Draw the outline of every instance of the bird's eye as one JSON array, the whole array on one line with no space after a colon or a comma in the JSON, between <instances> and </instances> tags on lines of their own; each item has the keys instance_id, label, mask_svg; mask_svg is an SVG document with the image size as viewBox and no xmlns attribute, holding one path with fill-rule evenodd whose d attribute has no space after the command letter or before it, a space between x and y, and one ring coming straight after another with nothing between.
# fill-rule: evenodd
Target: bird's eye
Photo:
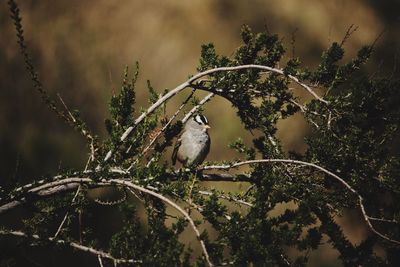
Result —
<instances>
[{"instance_id":1,"label":"bird's eye","mask_svg":"<svg viewBox=\"0 0 400 267\"><path fill-rule=\"evenodd\" d=\"M201 115L196 115L194 119L198 124L203 125L208 125L208 121L205 116Z\"/></svg>"}]
</instances>

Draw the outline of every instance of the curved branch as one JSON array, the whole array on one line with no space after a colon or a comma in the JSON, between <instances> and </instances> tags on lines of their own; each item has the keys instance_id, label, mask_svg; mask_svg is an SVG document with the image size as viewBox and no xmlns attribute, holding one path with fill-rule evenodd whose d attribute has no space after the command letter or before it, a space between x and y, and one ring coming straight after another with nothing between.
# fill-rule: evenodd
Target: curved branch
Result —
<instances>
[{"instance_id":1,"label":"curved branch","mask_svg":"<svg viewBox=\"0 0 400 267\"><path fill-rule=\"evenodd\" d=\"M40 191L35 190L33 193L31 192L28 194L38 198L44 198L49 197L55 194L59 194L73 190L77 189L79 187L80 183L73 182L65 184L56 186L43 189ZM27 197L23 196L22 195L20 199L12 200L9 202L0 206L0 214L4 213L20 206L28 201Z\"/></svg>"},{"instance_id":2,"label":"curved branch","mask_svg":"<svg viewBox=\"0 0 400 267\"><path fill-rule=\"evenodd\" d=\"M28 195L38 199L49 197L56 194L59 194L77 189L81 183L86 183L90 181L90 178L84 178L70 177L65 179L60 184L60 180L52 182L47 182L44 180L38 181L38 184L31 183L14 190L17 192L22 192L25 190L27 191L19 196L16 196L9 200L9 202L0 206L0 214L4 213L20 206L28 201L26 195ZM229 174L206 174L204 173L199 176L200 181L227 182L253 182L253 180L248 176L244 174L233 175ZM109 171L113 174L129 175L129 172L113 168ZM170 173L166 175L168 179L176 180L177 174L173 173ZM59 179L62 177L57 175L52 179ZM90 171L86 171L85 174L91 173ZM96 187L96 182L91 186Z\"/></svg>"},{"instance_id":3,"label":"curved branch","mask_svg":"<svg viewBox=\"0 0 400 267\"><path fill-rule=\"evenodd\" d=\"M252 160L234 163L229 165L219 165L205 166L198 169L201 170L208 170L212 169L227 170L241 166L250 164L261 163L285 163L294 164L312 167L321 171L327 174L332 177L336 180L340 182L345 188L357 196L360 208L363 215L365 221L369 229L374 233L383 239L390 242L400 245L400 241L395 240L388 237L377 231L370 221L370 217L368 216L363 203L363 199L361 195L343 179L326 169L322 167L312 163L297 160L285 159L262 159L258 160Z\"/></svg>"},{"instance_id":4,"label":"curved branch","mask_svg":"<svg viewBox=\"0 0 400 267\"><path fill-rule=\"evenodd\" d=\"M68 178L52 182L47 183L31 189L27 192L33 193L37 193L42 191L40 190L47 190L54 187L71 184L92 184L96 186L100 186L119 185L128 187L142 192L153 196L157 198L170 205L183 215L189 223L196 235L199 241L202 248L205 259L209 266L213 266L211 261L204 242L201 238L201 235L194 222L191 218L186 211L185 211L178 205L169 199L162 195L153 191L140 186L135 184L131 182L120 179L112 179L99 182L96 182L89 178L75 178ZM0 213L1 213L10 209L9 203L0 207ZM13 208L23 203L21 200L20 202L15 204L11 207ZM19 202L17 200L10 203Z\"/></svg>"},{"instance_id":5,"label":"curved branch","mask_svg":"<svg viewBox=\"0 0 400 267\"><path fill-rule=\"evenodd\" d=\"M248 65L243 65L231 67L221 67L207 70L203 72L196 74L186 81L167 93L159 99L136 119L132 126L128 127L122 135L119 142L124 142L130 135L137 125L143 121L146 116L152 113L160 106L166 101L174 96L183 90L191 85L192 83L201 78L208 75L219 72L224 72L240 70L245 69L256 69L273 72L281 75L285 75L284 71L280 69L275 68L261 65L250 64ZM303 83L296 77L292 75L287 75L287 77L298 84L305 89L318 100L328 105L328 102L320 97L307 85ZM111 157L113 153L113 150L109 150L102 162L107 162Z\"/></svg>"},{"instance_id":6,"label":"curved branch","mask_svg":"<svg viewBox=\"0 0 400 267\"><path fill-rule=\"evenodd\" d=\"M241 162L237 162L229 165L212 165L201 167L200 166L199 170L228 170L232 168L236 168L245 165L253 164L258 163L288 163L300 165L309 166L317 169L333 177L338 181L351 192L358 195L358 192L351 187L347 182L335 174L329 171L324 168L312 163L297 160L285 159L261 159L257 160L250 160Z\"/></svg>"},{"instance_id":7,"label":"curved branch","mask_svg":"<svg viewBox=\"0 0 400 267\"><path fill-rule=\"evenodd\" d=\"M169 199L164 196L160 194L150 190L134 184L128 181L121 180L117 179L111 179L110 181L109 179L109 184L117 184L127 186L142 192L153 196L161 200L175 208L178 211L184 216L191 226L197 237L201 245L205 259L209 266L214 266L210 260L209 255L204 242L201 238L201 235L194 222L191 218L187 212L178 205Z\"/></svg>"},{"instance_id":8,"label":"curved branch","mask_svg":"<svg viewBox=\"0 0 400 267\"><path fill-rule=\"evenodd\" d=\"M91 184L95 186L112 185L111 181L116 184L125 185L152 195L158 197L160 195L161 199L180 211L187 219L191 217L181 208L173 202L163 196L148 189L141 187L130 182L119 179L115 179L104 182L98 183L89 178L67 178L60 180L47 183L28 190L27 192L42 197L57 193L75 189L81 184ZM207 170L227 170L249 164L264 163L286 163L312 167L325 173L337 180L348 190L358 197L360 207L364 218L370 230L385 240L400 245L400 242L392 239L382 234L374 228L364 206L362 196L343 179L326 169L313 163L296 160L286 159L261 159L259 160L252 160L234 163L229 165L213 165L200 167L198 171ZM203 181L216 181L215 178L226 181L239 181L252 182L251 178L247 176L236 176L215 174L203 174ZM0 207L0 214L17 207L26 202L26 198L22 197L21 199L12 201L1 206ZM206 250L205 250L206 259L209 259ZM205 249L204 242L200 240L204 249ZM195 231L199 238L199 236L197 228ZM194 223L190 225L194 226Z\"/></svg>"}]
</instances>

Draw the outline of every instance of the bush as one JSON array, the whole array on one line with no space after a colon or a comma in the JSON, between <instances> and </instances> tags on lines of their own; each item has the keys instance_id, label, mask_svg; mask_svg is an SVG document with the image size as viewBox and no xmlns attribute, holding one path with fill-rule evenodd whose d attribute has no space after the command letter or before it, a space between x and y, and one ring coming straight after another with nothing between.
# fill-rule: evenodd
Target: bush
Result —
<instances>
[{"instance_id":1,"label":"bush","mask_svg":"<svg viewBox=\"0 0 400 267\"><path fill-rule=\"evenodd\" d=\"M34 245L49 251L74 249L98 258L100 264L171 266L204 265L228 265L303 266L307 264L309 252L318 249L324 237L339 253L339 257L345 266L393 266L398 258L400 239L398 198L400 187L398 176L400 162L398 152L392 145L398 136L400 113L398 104L400 100L399 81L386 78L371 78L359 71L373 51L373 45L361 48L356 58L346 63L340 63L344 54L343 43L334 43L322 55L320 64L315 71L303 67L299 58L292 58L283 64L285 50L278 36L265 32L254 34L246 24L242 29L242 45L229 57L218 55L213 44L203 45L197 73L175 88L159 95L148 82L150 107L140 111L141 115L135 119L135 85L139 72L138 63L132 78L127 67L120 91L110 99L110 118L104 121L109 137L104 141L89 131L77 112L70 111L62 101L58 104L47 95L40 82L27 52L18 8L14 1L8 1L16 27L18 42L35 86L47 106L86 138L90 153L86 168L81 171L68 171L24 185L13 183L2 188L0 215L23 205L29 214L17 231L4 226L0 232L2 245L12 236L20 240L19 245L3 254L2 263L10 266L20 263L14 252ZM241 154L243 159L223 162L208 162L203 165L176 169L162 158L190 115L200 112L215 95L229 100L246 129L254 134L253 146L247 147L240 138L232 143L231 147ZM306 138L308 147L304 153L284 152L276 135L278 121L300 112L312 128ZM362 217L371 234L359 245L351 244L334 217L346 215L345 210L358 210ZM118 210L119 229L101 236L94 234L91 222L96 215L96 206L102 204ZM167 101L181 92L189 89L206 91L210 93L199 102L192 92L173 116L166 115L165 106ZM114 187L122 195L122 199L108 202L88 197L89 190L101 187ZM247 189L235 193L224 190L211 190L201 181L222 181L240 184ZM304 103L288 89L293 84L308 92L313 99ZM189 245L179 238L186 228L193 232L197 243ZM284 202L293 204L278 216L270 216L271 211ZM373 250L379 244L386 252L386 258L377 256ZM191 102L193 107L183 119L178 119L183 110ZM296 256L288 257L288 247L297 250ZM248 165L245 172L232 171ZM278 63L285 67L277 68Z\"/></svg>"}]
</instances>

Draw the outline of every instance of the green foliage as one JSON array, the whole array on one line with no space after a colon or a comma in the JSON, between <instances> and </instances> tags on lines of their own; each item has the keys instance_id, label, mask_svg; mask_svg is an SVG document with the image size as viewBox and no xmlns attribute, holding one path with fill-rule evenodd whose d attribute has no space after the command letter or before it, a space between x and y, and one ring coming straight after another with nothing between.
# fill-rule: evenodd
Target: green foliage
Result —
<instances>
[{"instance_id":1,"label":"green foliage","mask_svg":"<svg viewBox=\"0 0 400 267\"><path fill-rule=\"evenodd\" d=\"M177 237L184 229L184 223L180 220L173 225L171 229L164 226L164 220L166 215L165 208L160 202L155 205L147 209L148 220L147 225L142 225L139 221L134 207L124 207L122 211L124 215L123 226L122 230L114 235L111 239L110 244L110 249L114 256L138 260L142 266L177 266L181 261L180 257L183 251L183 245L178 241Z\"/></svg>"},{"instance_id":2,"label":"green foliage","mask_svg":"<svg viewBox=\"0 0 400 267\"><path fill-rule=\"evenodd\" d=\"M400 209L396 201L399 196L400 182L398 178L400 160L395 142L398 137L398 126L400 122L399 93L400 82L383 78L374 80L358 72L372 52L372 47L362 48L355 59L342 63L344 48L336 42L322 54L320 63L315 71L303 68L300 59L294 57L283 63L285 50L279 37L265 32L254 34L246 24L241 31L242 43L230 57L218 55L213 44L202 45L198 72L224 67L247 65L263 65L273 69L268 71L250 67L228 71L210 72L207 80L189 85L193 88L213 92L230 101L246 129L255 133L252 146L247 147L240 138L229 146L247 160L274 158L289 158L314 163L335 173L363 197L368 214L373 217L399 219ZM185 208L202 230L201 237L214 264L230 263L236 266L307 266L309 252L319 248L324 236L338 253L345 266L381 266L394 264L399 247L376 237L369 237L358 245L352 245L332 216L343 214L348 209L359 209L359 203L355 194L327 175L310 168L288 164L251 164L245 175L252 185L240 184L247 189L235 193L209 189L209 184L199 183L205 173L195 168L174 170L162 156L182 128L182 122L178 121L167 125L165 105L153 112L136 108L146 117L138 125L135 121L135 85L139 73L138 65L132 79L126 67L120 91L110 99L110 118L104 122L109 136L95 151L94 158L99 159L109 156L109 161L93 160L84 175L101 184L116 178L132 183L167 197ZM29 208L31 216L22 222L25 232L50 237L67 210L70 214L60 236L67 241L77 241L110 252L113 257L134 260L144 266L205 266L206 259L181 240L181 234L191 227L186 220L174 213L159 199L142 192L131 191L135 199L121 204L117 226L105 236L95 235L94 225L81 223L82 216L88 223L95 214L95 204L83 193L73 202L70 195L37 202ZM310 125L311 132L306 139L308 147L304 153L285 153L275 136L278 121L292 116L301 111ZM327 103L314 99L303 105L288 87L294 77L300 82L318 86ZM2 193L2 201L24 200L29 203L32 185ZM389 222L374 222L378 231L395 240L400 240L399 227L384 227ZM156 103L161 96L148 80L149 105ZM378 244L387 252L387 259L376 256L372 248ZM82 228L78 237L72 226L77 224ZM288 248L299 252L294 256L288 257ZM271 215L280 206L284 207L279 215ZM146 146L154 140L154 145L148 153ZM42 239L41 247L49 245L48 239ZM81 125L80 131L87 129L79 121L73 125ZM17 33L22 36L22 28L17 26ZM11 5L12 13L18 13L15 6ZM278 64L284 67L280 70L275 69ZM160 125L166 128L160 133ZM146 212L138 212L140 206ZM199 104L197 98L191 103ZM13 19L19 22L17 14Z\"/></svg>"}]
</instances>

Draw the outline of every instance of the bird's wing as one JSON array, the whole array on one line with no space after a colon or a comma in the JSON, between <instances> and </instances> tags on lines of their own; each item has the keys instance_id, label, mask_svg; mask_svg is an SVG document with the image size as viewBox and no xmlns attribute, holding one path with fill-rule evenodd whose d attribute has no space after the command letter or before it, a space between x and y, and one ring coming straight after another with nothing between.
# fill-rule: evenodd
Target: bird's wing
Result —
<instances>
[{"instance_id":1,"label":"bird's wing","mask_svg":"<svg viewBox=\"0 0 400 267\"><path fill-rule=\"evenodd\" d=\"M206 154L207 156L210 150L211 143L211 139L209 136L206 143Z\"/></svg>"},{"instance_id":2,"label":"bird's wing","mask_svg":"<svg viewBox=\"0 0 400 267\"><path fill-rule=\"evenodd\" d=\"M175 143L174 149L172 155L172 162L174 166L176 163L177 155L179 148L181 144L181 138L180 139L179 137Z\"/></svg>"}]
</instances>

